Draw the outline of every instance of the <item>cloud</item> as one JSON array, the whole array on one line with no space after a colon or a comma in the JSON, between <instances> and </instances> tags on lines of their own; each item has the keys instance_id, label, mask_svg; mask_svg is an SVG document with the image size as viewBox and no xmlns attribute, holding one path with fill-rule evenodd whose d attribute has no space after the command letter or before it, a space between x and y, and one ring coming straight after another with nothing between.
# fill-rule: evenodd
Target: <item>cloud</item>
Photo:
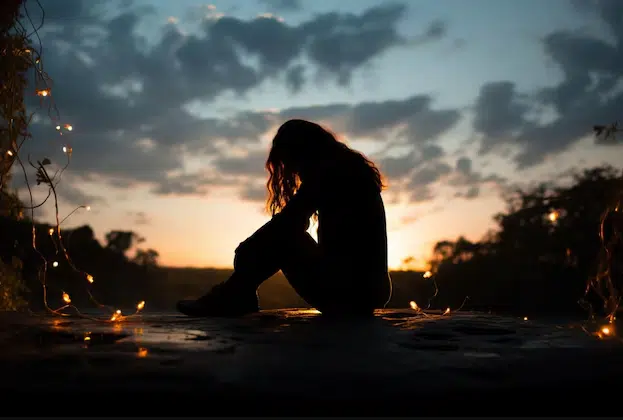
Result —
<instances>
[{"instance_id":1,"label":"cloud","mask_svg":"<svg viewBox=\"0 0 623 420\"><path fill-rule=\"evenodd\" d=\"M128 5L114 10L108 1L69 0L60 8L55 0L41 1L45 12L45 24L39 32L44 46L42 61L46 72L54 77L52 96L62 118L49 125L43 104L40 121L31 125L33 139L23 152L46 153L54 160L63 159L60 153L50 154L48 143L42 141L54 134L53 124L71 122L75 131L57 139L55 150L60 151L62 143L73 147L72 171L78 179L94 177L114 185L148 184L157 193L206 193L209 186L227 182L212 175L186 173L184 169L187 158L220 156L220 149L237 144L252 145L275 124L275 115L257 112L241 112L234 115L205 118L192 112L189 107L192 103L212 104L224 95L246 95L269 79L283 78L294 93L303 90L314 71L323 73L325 82L347 87L353 73L392 47L409 47L396 28L405 11L405 6L397 3L372 7L358 14L335 12L319 14L294 26L267 16L244 20L229 16L217 16L202 21L199 32L184 33L180 24L170 22L150 29L161 37L143 36L139 25L153 14L153 9ZM36 24L38 10L30 8L29 13ZM31 109L41 105L32 101Z\"/></svg>"},{"instance_id":2,"label":"cloud","mask_svg":"<svg viewBox=\"0 0 623 420\"><path fill-rule=\"evenodd\" d=\"M302 10L302 4L301 0L259 0L259 3L266 6L275 11L292 12L298 11Z\"/></svg>"},{"instance_id":3,"label":"cloud","mask_svg":"<svg viewBox=\"0 0 623 420\"><path fill-rule=\"evenodd\" d=\"M623 65L623 3L615 0L603 0L594 2L582 2L581 8L575 1L576 8L584 13L588 11L601 20L606 37L598 37L577 31L561 30L554 31L543 37L542 44L545 54L562 71L563 79L556 85L540 89L535 95L519 94L511 81L494 82L483 86L474 106L474 131L481 135L481 154L499 151L501 146L509 146L515 149L514 159L518 168L528 168L544 162L546 158L566 150L590 134L594 124L608 124L620 119L623 106L623 79L620 71ZM544 114L550 118L534 117Z\"/></svg>"},{"instance_id":4,"label":"cloud","mask_svg":"<svg viewBox=\"0 0 623 420\"><path fill-rule=\"evenodd\" d=\"M105 199L100 196L87 193L70 182L62 183L61 181L56 188L59 201L74 206L82 206L105 203Z\"/></svg>"},{"instance_id":5,"label":"cloud","mask_svg":"<svg viewBox=\"0 0 623 420\"><path fill-rule=\"evenodd\" d=\"M156 195L206 195L216 187L233 187L242 199L255 202L266 199L264 163L267 151L260 147L260 139L288 118L305 118L321 122L348 139L368 139L387 146L375 159L396 188L407 193L416 202L434 197L434 187L444 180L459 179L439 142L461 119L461 109L436 107L432 95L417 94L398 99L350 103L339 103L282 109L278 111L241 111L227 115L201 115L195 109L215 104L226 95L246 96L267 81L281 80L294 94L305 89L314 75L322 74L324 82L339 88L348 86L353 74L390 49L441 39L446 36L447 28L444 21L432 21L417 37L409 39L399 33L397 27L406 10L403 4L389 3L369 8L361 13L330 12L316 15L297 24L291 24L267 15L246 20L220 14L213 8L207 8L198 32L184 32L183 23L170 22L151 29L161 37L144 38L139 25L155 10L128 5L112 15L109 3L71 0L72 10L57 7L53 0L42 2L46 12L46 25L40 34L46 49L43 62L47 72L55 77L52 95L63 119L53 124L70 122L76 130L58 138L57 155L49 156L54 161L60 159L60 145L66 143L73 147L72 176L66 193L72 201L98 199L79 195L79 189L69 190L82 180L102 182L118 187L146 186ZM36 153L53 128L43 120L31 126L34 138L29 151ZM470 188L482 184L484 178L472 174L470 183L456 181L460 188ZM187 169L189 160L200 161L201 170ZM394 146L404 149L403 155L389 154ZM247 153L231 154L233 149Z\"/></svg>"},{"instance_id":6,"label":"cloud","mask_svg":"<svg viewBox=\"0 0 623 420\"><path fill-rule=\"evenodd\" d=\"M443 134L455 126L461 116L458 109L446 109L436 110L432 108L433 97L426 95L415 95L404 99L373 102L364 102L356 104L334 104L293 108L282 110L280 116L285 119L294 118L304 118L324 122L335 130L350 136L372 138L379 141L385 140L387 133L395 129L400 129L399 137L407 143L415 145L435 141Z\"/></svg>"}]
</instances>

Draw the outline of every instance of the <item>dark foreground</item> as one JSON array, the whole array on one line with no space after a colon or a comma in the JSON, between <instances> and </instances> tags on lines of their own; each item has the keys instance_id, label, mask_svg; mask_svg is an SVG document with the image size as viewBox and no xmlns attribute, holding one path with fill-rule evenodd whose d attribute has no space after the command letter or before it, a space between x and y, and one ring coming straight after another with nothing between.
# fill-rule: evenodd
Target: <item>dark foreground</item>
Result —
<instances>
[{"instance_id":1,"label":"dark foreground","mask_svg":"<svg viewBox=\"0 0 623 420\"><path fill-rule=\"evenodd\" d=\"M330 321L309 310L268 311L248 318L232 320L195 320L174 315L147 315L116 325L73 319L43 318L14 314L0 315L0 393L4 415L88 416L165 415L411 415L594 415L619 413L616 402L623 372L623 351L617 339L600 340L575 328L540 324L531 321L465 313L424 316L410 311L382 310L372 319L361 321Z\"/></svg>"}]
</instances>

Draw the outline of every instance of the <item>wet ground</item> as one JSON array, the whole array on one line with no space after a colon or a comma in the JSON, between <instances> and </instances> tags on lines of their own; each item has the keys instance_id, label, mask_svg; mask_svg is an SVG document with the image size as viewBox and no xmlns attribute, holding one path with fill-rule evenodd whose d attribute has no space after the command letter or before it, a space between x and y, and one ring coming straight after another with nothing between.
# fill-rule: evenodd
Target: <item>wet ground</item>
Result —
<instances>
[{"instance_id":1,"label":"wet ground","mask_svg":"<svg viewBox=\"0 0 623 420\"><path fill-rule=\"evenodd\" d=\"M0 396L11 409L4 414L41 415L165 415L269 415L273 414L306 415L368 414L385 415L475 415L610 414L604 404L611 381L619 382L623 371L623 350L618 339L600 339L572 326L544 324L527 320L466 313L426 316L409 311L393 310L378 311L373 320L327 320L312 310L278 310L239 319L192 319L173 314L147 314L115 324L78 319L46 318L15 314L0 315L0 361L2 374Z\"/></svg>"}]
</instances>

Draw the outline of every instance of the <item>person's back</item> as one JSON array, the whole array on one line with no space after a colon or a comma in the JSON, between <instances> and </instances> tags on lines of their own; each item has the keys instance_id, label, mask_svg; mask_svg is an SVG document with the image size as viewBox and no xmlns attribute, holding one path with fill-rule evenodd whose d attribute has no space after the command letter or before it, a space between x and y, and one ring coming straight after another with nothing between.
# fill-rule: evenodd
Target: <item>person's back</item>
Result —
<instances>
[{"instance_id":1,"label":"person's back","mask_svg":"<svg viewBox=\"0 0 623 420\"><path fill-rule=\"evenodd\" d=\"M343 282L353 295L353 299L359 298L368 288L380 288L384 290L380 299L385 303L389 297L390 289L388 277L386 219L382 197L377 187L366 174L360 163L356 161L337 167L330 178L339 180L323 187L324 194L318 201L318 241L320 248L330 264L332 270L336 270L336 281Z\"/></svg>"}]
</instances>

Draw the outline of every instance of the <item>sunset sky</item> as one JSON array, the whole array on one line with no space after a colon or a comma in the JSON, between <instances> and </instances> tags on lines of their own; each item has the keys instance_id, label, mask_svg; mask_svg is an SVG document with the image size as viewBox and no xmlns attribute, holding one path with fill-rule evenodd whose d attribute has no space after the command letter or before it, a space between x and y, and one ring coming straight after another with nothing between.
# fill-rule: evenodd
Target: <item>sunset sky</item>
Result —
<instances>
[{"instance_id":1,"label":"sunset sky","mask_svg":"<svg viewBox=\"0 0 623 420\"><path fill-rule=\"evenodd\" d=\"M462 235L478 240L492 225L491 216L504 208L499 193L515 185L555 179L569 170L608 162L620 166L623 150L619 144L597 144L590 134L592 124L614 122L623 112L623 1L509 0L425 0L398 2L359 0L226 0L209 3L191 0L143 0L139 1L45 0L45 23L39 32L43 45L42 66L54 81L51 92L61 119L52 121L46 112L51 98L44 98L31 128L34 135L27 152L63 165L62 145L71 144L73 158L58 187L62 217L81 204L90 205L93 211L78 211L67 221L67 227L90 224L101 240L108 230L135 230L147 239L145 245L160 251L162 265L229 267L237 245L270 217L263 210L266 174L263 165L271 138L279 124L294 116L320 122L378 162L390 182L384 197L387 205L390 265L395 268L409 255L424 263L435 241ZM36 25L42 16L34 1L28 0L30 16ZM51 203L36 214L50 223L55 211ZM14 184L27 201L22 175L16 174ZM60 136L54 126L69 123L75 129ZM42 186L34 188L37 198L47 193ZM31 91L30 102L38 105L39 98Z\"/></svg>"}]
</instances>

